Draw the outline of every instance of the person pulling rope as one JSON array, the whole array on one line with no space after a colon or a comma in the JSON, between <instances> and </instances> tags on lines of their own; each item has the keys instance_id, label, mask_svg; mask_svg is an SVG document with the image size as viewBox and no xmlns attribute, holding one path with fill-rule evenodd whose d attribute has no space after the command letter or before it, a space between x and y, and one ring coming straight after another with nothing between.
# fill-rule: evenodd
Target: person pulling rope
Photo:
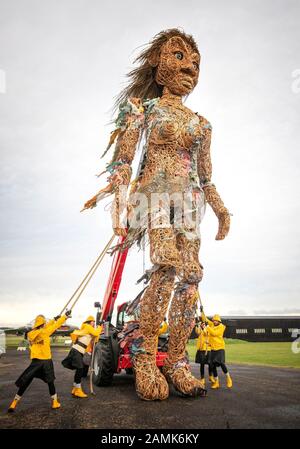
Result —
<instances>
[{"instance_id":1,"label":"person pulling rope","mask_svg":"<svg viewBox=\"0 0 300 449\"><path fill-rule=\"evenodd\" d=\"M29 343L31 363L28 367L19 377L15 383L18 388L18 391L9 407L8 411L9 413L14 412L22 397L34 378L39 378L48 384L49 391L52 401L52 409L58 409L61 405L58 399L54 382L55 378L54 368L50 346L50 337L69 317L72 312L68 311L62 316L57 316L52 320L47 323L46 319L43 315L39 315L36 317L34 325L32 329L27 335Z\"/></svg>"},{"instance_id":2,"label":"person pulling rope","mask_svg":"<svg viewBox=\"0 0 300 449\"><path fill-rule=\"evenodd\" d=\"M72 311L98 268L114 239L116 235L113 235L88 272L73 294L62 309L60 313L53 320L47 321L44 315L38 315L35 320L32 330L27 333L29 344L31 363L27 369L20 375L15 384L19 389L8 409L9 413L14 412L18 405L22 397L34 378L39 378L48 384L49 391L52 401L52 409L59 409L61 405L58 399L54 383L55 377L54 368L50 346L51 342L50 337L71 316ZM88 321L82 324L88 324L88 329L84 328L84 334L98 337L102 331L102 328L94 329L91 325L94 321L94 317L89 317ZM76 397L85 397L83 391L80 396L81 385L79 386L81 379L81 372L77 372L76 380ZM74 387L71 394L75 393ZM84 337L83 334L78 337ZM80 339L78 342L80 347Z\"/></svg>"}]
</instances>

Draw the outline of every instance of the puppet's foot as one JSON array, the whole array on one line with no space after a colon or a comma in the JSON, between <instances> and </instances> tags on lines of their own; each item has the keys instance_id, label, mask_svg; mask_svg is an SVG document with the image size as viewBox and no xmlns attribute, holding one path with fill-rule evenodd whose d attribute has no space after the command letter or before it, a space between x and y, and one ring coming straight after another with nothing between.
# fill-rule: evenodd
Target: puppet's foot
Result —
<instances>
[{"instance_id":1,"label":"puppet's foot","mask_svg":"<svg viewBox=\"0 0 300 449\"><path fill-rule=\"evenodd\" d=\"M195 397L199 396L203 397L206 396L207 390L205 390L203 382L192 375L190 367L186 360L182 360L174 364L168 364L167 360L163 369L163 373L168 381L173 384L174 388L184 396Z\"/></svg>"},{"instance_id":2,"label":"puppet's foot","mask_svg":"<svg viewBox=\"0 0 300 449\"><path fill-rule=\"evenodd\" d=\"M136 356L134 362L135 377L136 387L136 391L139 397L144 400L163 400L168 398L169 394L169 387L167 382L165 378L160 371L156 365L155 358L148 354L141 354Z\"/></svg>"}]
</instances>

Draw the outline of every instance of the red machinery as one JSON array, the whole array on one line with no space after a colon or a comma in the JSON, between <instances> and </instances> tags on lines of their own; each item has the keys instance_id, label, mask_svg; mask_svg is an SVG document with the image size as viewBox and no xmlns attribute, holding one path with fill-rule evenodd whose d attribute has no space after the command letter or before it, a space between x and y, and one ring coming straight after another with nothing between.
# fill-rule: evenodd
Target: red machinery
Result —
<instances>
[{"instance_id":1,"label":"red machinery","mask_svg":"<svg viewBox=\"0 0 300 449\"><path fill-rule=\"evenodd\" d=\"M104 320L104 333L102 333L95 349L93 369L93 383L98 386L106 386L111 384L115 373L120 373L122 369L125 369L126 373L131 374L133 373L129 347L125 344L121 348L119 336L126 324L126 310L128 301L118 306L116 323L112 324L112 318L115 305L122 278L123 271L128 253L128 248L122 252L118 251L114 254L112 264L111 270L102 304L95 303L95 306L102 310L97 312L97 321ZM158 349L156 357L157 366L162 366L166 355L166 349L167 341L166 337L161 336L159 339ZM126 237L119 237L119 243L123 242Z\"/></svg>"}]
</instances>

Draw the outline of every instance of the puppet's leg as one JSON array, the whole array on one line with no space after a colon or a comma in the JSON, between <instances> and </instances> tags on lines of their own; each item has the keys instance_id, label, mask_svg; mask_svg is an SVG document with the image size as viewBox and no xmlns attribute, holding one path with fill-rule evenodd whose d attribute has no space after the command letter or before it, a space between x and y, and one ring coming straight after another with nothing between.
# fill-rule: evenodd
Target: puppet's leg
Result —
<instances>
[{"instance_id":1,"label":"puppet's leg","mask_svg":"<svg viewBox=\"0 0 300 449\"><path fill-rule=\"evenodd\" d=\"M150 284L141 302L140 311L140 324L141 340L135 344L136 353L133 356L133 362L135 371L136 387L137 392L140 397L145 400L166 399L169 394L169 389L167 381L156 365L156 356L158 341L159 328L166 314L173 288L175 275L175 270L172 266L169 260L174 252L178 258L178 251L176 247L176 242L173 229L163 229L149 231L151 250L151 261L158 266L158 269L152 274ZM160 242L166 251L158 251ZM166 254L166 258L164 260L164 254ZM161 240L158 240L158 235Z\"/></svg>"},{"instance_id":2,"label":"puppet's leg","mask_svg":"<svg viewBox=\"0 0 300 449\"><path fill-rule=\"evenodd\" d=\"M173 287L174 279L174 269L168 267L164 268L160 268L152 274L150 284L141 302L140 319L140 325L141 339L137 346L138 351L133 358L135 372L136 386L137 393L142 399L149 400L153 400L157 399L162 400L167 398L169 394L168 383L156 365L156 356L158 340L159 327L166 313Z\"/></svg>"},{"instance_id":3,"label":"puppet's leg","mask_svg":"<svg viewBox=\"0 0 300 449\"><path fill-rule=\"evenodd\" d=\"M183 267L181 280L176 289L169 312L169 334L168 355L164 365L163 372L168 380L173 384L177 391L189 396L205 395L206 393L200 380L196 379L192 374L186 355L186 345L195 323L195 316L197 297L197 290L198 284L202 278L202 268L198 259L198 253L200 246L200 242L199 238L190 240L186 238L184 234L179 234L177 237L178 248L182 257Z\"/></svg>"},{"instance_id":4,"label":"puppet's leg","mask_svg":"<svg viewBox=\"0 0 300 449\"><path fill-rule=\"evenodd\" d=\"M165 266L174 267L178 269L182 268L182 264L180 256L176 243L176 238L174 232L172 228L157 228L159 229L154 229L149 232L150 244L150 257L153 264L161 266Z\"/></svg>"}]
</instances>

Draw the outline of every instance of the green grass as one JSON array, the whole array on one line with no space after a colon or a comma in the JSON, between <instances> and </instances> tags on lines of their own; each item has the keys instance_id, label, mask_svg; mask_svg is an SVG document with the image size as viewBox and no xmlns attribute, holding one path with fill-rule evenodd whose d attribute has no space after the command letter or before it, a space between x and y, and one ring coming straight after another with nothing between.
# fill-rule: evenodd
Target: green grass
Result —
<instances>
[{"instance_id":1,"label":"green grass","mask_svg":"<svg viewBox=\"0 0 300 449\"><path fill-rule=\"evenodd\" d=\"M7 335L6 338L6 347L11 349L13 348L17 348L24 340L23 336ZM63 337L57 336L59 337L54 337L54 340L52 337L51 347L69 347L64 344L64 343L66 339L68 340L71 338L67 337Z\"/></svg>"},{"instance_id":2,"label":"green grass","mask_svg":"<svg viewBox=\"0 0 300 449\"><path fill-rule=\"evenodd\" d=\"M257 365L262 365L282 367L300 368L300 353L294 354L291 349L291 343L287 342L269 343L255 343L234 339L225 339L226 345L226 362L231 363ZM6 338L6 342L7 348L15 348L23 341L23 337L8 335ZM191 361L195 360L196 346L196 340L190 340L187 347ZM54 347L64 347L67 351L68 347L64 345L65 337L56 337L51 346Z\"/></svg>"},{"instance_id":3,"label":"green grass","mask_svg":"<svg viewBox=\"0 0 300 449\"><path fill-rule=\"evenodd\" d=\"M7 348L14 348L18 346L24 339L25 338L17 336L11 335L7 335L6 338L6 344Z\"/></svg>"},{"instance_id":4,"label":"green grass","mask_svg":"<svg viewBox=\"0 0 300 449\"><path fill-rule=\"evenodd\" d=\"M225 339L226 347L226 362L230 364L230 363L271 366L296 368L300 369L300 353L296 354L292 352L291 343L287 342L257 342L253 343L240 340L229 339ZM196 346L196 340L190 340L187 347L191 361L195 360Z\"/></svg>"}]
</instances>

